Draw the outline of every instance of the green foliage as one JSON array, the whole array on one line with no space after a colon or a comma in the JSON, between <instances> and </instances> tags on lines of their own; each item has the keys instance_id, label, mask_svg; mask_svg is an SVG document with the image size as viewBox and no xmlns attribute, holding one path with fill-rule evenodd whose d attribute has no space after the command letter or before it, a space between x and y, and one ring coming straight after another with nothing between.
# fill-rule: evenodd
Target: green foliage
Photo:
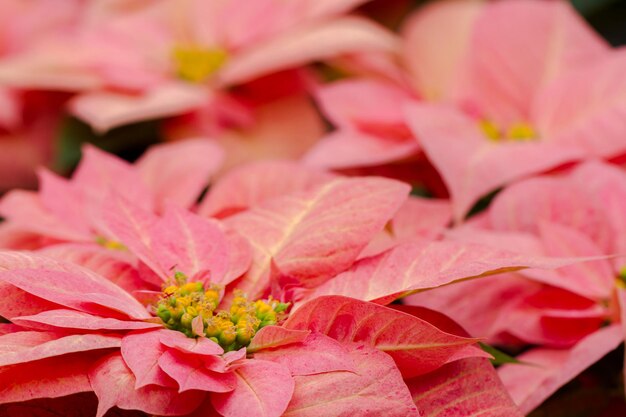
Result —
<instances>
[{"instance_id":1,"label":"green foliage","mask_svg":"<svg viewBox=\"0 0 626 417\"><path fill-rule=\"evenodd\" d=\"M102 134L95 132L90 126L76 118L68 117L62 123L57 143L56 156L53 166L55 170L61 173L67 173L75 167L81 157L81 145L89 143L128 160L135 160L149 146L160 141L159 121L147 121L119 127Z\"/></svg>"},{"instance_id":2,"label":"green foliage","mask_svg":"<svg viewBox=\"0 0 626 417\"><path fill-rule=\"evenodd\" d=\"M572 5L584 16L588 16L610 6L612 3L616 3L620 0L571 0Z\"/></svg>"},{"instance_id":3,"label":"green foliage","mask_svg":"<svg viewBox=\"0 0 626 417\"><path fill-rule=\"evenodd\" d=\"M497 367L502 365L511 363L514 364L524 364L520 361L504 352L501 351L491 346L484 343L479 343L480 347L486 352L493 356L493 359L491 359L492 364Z\"/></svg>"}]
</instances>

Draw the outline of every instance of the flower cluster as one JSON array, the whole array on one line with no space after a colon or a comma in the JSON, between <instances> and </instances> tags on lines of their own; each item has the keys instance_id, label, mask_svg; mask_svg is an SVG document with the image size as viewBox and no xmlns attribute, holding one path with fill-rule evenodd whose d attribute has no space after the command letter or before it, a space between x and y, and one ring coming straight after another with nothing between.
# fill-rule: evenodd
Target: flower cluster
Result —
<instances>
[{"instance_id":1,"label":"flower cluster","mask_svg":"<svg viewBox=\"0 0 626 417\"><path fill-rule=\"evenodd\" d=\"M626 338L626 80L626 54L597 35L565 0L440 0L429 2L366 0L3 0L0 5L0 306L0 416L12 417L38 415L287 417L344 416L436 417L451 416L519 417L532 412L571 380L620 346ZM608 396L596 411L619 416Z\"/></svg>"},{"instance_id":2,"label":"flower cluster","mask_svg":"<svg viewBox=\"0 0 626 417\"><path fill-rule=\"evenodd\" d=\"M238 350L248 345L256 333L265 326L277 324L288 308L288 304L272 300L258 300L251 303L241 291L234 291L234 296L230 309L216 311L220 300L220 288L213 285L205 289L202 282L187 282L187 277L181 273L174 274L175 284L166 286L163 291L163 296L156 306L156 314L163 322L168 329L177 330L189 337L205 336L222 347L226 351Z\"/></svg>"}]
</instances>

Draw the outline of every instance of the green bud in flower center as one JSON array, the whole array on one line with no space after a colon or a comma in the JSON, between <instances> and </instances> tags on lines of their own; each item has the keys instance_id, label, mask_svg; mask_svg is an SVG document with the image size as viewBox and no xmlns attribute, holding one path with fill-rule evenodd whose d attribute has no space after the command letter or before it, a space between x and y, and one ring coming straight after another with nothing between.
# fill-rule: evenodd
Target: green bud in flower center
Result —
<instances>
[{"instance_id":1,"label":"green bud in flower center","mask_svg":"<svg viewBox=\"0 0 626 417\"><path fill-rule=\"evenodd\" d=\"M265 326L278 323L285 315L289 305L272 299L251 301L240 291L236 290L235 295L229 310L217 310L220 300L221 287L214 285L210 285L206 288L202 282L187 282L187 278L184 274L177 272L174 277L174 282L163 289L161 298L155 306L156 315L161 319L167 328L179 331L190 337L206 336L222 346L225 351L237 350L248 345L258 330Z\"/></svg>"}]
</instances>

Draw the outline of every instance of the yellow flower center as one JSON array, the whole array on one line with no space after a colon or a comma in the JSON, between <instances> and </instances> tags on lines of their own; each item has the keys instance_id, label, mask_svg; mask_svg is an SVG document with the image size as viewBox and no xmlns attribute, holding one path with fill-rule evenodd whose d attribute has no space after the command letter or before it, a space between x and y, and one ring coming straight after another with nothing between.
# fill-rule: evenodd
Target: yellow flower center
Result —
<instances>
[{"instance_id":1,"label":"yellow flower center","mask_svg":"<svg viewBox=\"0 0 626 417\"><path fill-rule=\"evenodd\" d=\"M235 295L229 310L217 310L220 300L220 287L211 283L207 288L200 282L187 282L187 277L178 271L174 277L174 281L163 289L161 298L156 305L156 314L164 323L167 328L179 331L190 337L206 336L223 347L225 351L237 350L248 345L258 330L265 326L275 324L284 318L289 304L283 303L273 299L250 301L241 291L235 290Z\"/></svg>"},{"instance_id":2,"label":"yellow flower center","mask_svg":"<svg viewBox=\"0 0 626 417\"><path fill-rule=\"evenodd\" d=\"M228 57L227 52L221 49L217 49L205 48L197 46L176 46L173 51L173 57L177 73L179 77L190 82L199 83L206 80L224 65Z\"/></svg>"},{"instance_id":3,"label":"yellow flower center","mask_svg":"<svg viewBox=\"0 0 626 417\"><path fill-rule=\"evenodd\" d=\"M616 279L616 283L615 283L617 287L622 289L626 289L626 267L623 267L618 274Z\"/></svg>"},{"instance_id":4,"label":"yellow flower center","mask_svg":"<svg viewBox=\"0 0 626 417\"><path fill-rule=\"evenodd\" d=\"M106 248L107 249L125 251L123 250L128 250L126 246L120 242L115 241L106 239L106 238L99 236L97 237L96 238L96 243Z\"/></svg>"},{"instance_id":5,"label":"yellow flower center","mask_svg":"<svg viewBox=\"0 0 626 417\"><path fill-rule=\"evenodd\" d=\"M492 141L500 141L504 140L519 141L533 140L538 138L537 132L535 130L530 124L524 122L514 123L504 130L500 128L494 123L486 119L479 120L479 126L485 136Z\"/></svg>"}]
</instances>

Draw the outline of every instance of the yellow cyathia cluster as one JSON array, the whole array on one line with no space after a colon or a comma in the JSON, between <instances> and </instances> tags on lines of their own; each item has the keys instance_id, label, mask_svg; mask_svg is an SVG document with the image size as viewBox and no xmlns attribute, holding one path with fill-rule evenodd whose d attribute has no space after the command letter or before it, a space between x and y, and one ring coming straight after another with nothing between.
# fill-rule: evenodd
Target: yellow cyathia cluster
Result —
<instances>
[{"instance_id":1,"label":"yellow cyathia cluster","mask_svg":"<svg viewBox=\"0 0 626 417\"><path fill-rule=\"evenodd\" d=\"M530 124L524 122L512 124L503 132L495 123L484 119L479 121L479 126L486 137L494 141L506 140L521 141L532 140L537 138L537 133Z\"/></svg>"},{"instance_id":2,"label":"yellow cyathia cluster","mask_svg":"<svg viewBox=\"0 0 626 417\"><path fill-rule=\"evenodd\" d=\"M235 290L235 296L229 310L217 310L220 300L220 287L212 284L207 288L200 282L187 282L187 278L184 274L177 272L174 277L175 282L163 289L163 294L156 307L156 313L169 329L180 331L189 337L206 336L222 346L225 351L236 350L248 345L258 330L265 326L275 324L283 318L289 305L272 299L265 300L249 301L243 293Z\"/></svg>"},{"instance_id":3,"label":"yellow cyathia cluster","mask_svg":"<svg viewBox=\"0 0 626 417\"><path fill-rule=\"evenodd\" d=\"M102 246L107 249L116 250L120 250L122 251L127 250L127 247L123 244L119 242L113 240L109 240L104 237L100 236L96 237L96 243Z\"/></svg>"},{"instance_id":4,"label":"yellow cyathia cluster","mask_svg":"<svg viewBox=\"0 0 626 417\"><path fill-rule=\"evenodd\" d=\"M619 288L626 289L626 267L623 267L619 272L616 281L616 286Z\"/></svg>"},{"instance_id":5,"label":"yellow cyathia cluster","mask_svg":"<svg viewBox=\"0 0 626 417\"><path fill-rule=\"evenodd\" d=\"M227 51L219 49L212 49L191 45L181 45L174 48L173 55L177 73L181 78L190 82L199 83L206 80L224 65L228 57Z\"/></svg>"}]
</instances>

